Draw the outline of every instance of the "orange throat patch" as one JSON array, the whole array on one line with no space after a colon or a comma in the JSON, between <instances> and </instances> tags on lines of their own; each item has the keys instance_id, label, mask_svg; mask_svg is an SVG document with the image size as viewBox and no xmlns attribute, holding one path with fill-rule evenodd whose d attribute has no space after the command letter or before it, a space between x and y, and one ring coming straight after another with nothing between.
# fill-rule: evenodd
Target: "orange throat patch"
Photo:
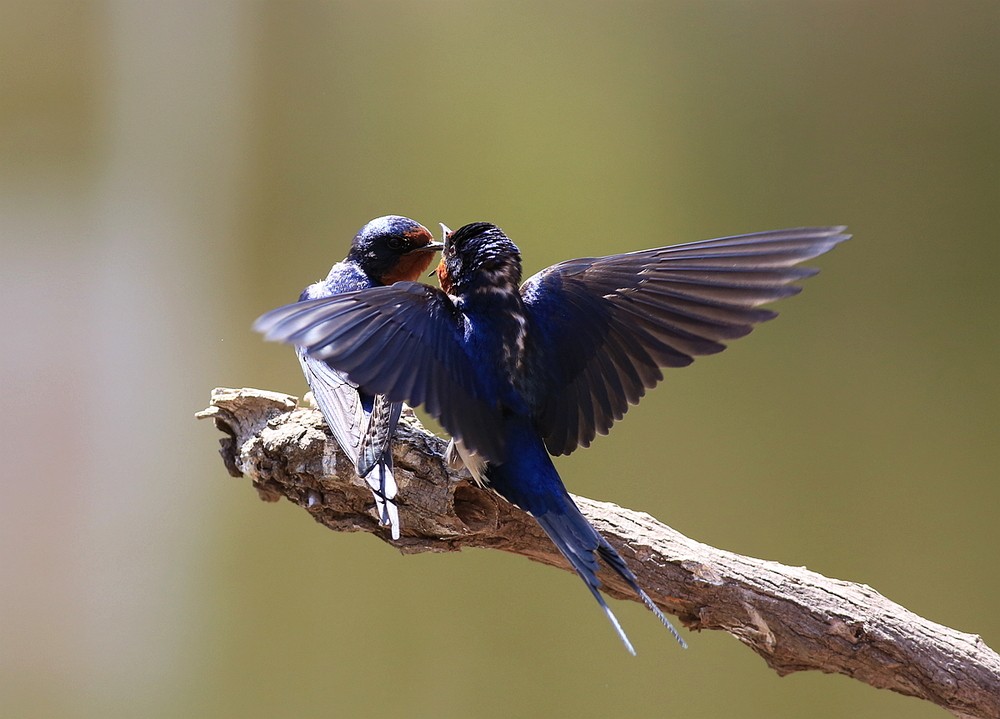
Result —
<instances>
[{"instance_id":1,"label":"orange throat patch","mask_svg":"<svg viewBox=\"0 0 1000 719\"><path fill-rule=\"evenodd\" d=\"M379 279L383 285L390 285L399 281L418 281L422 274L426 272L433 258L434 251L419 248L411 251L401 257L393 268Z\"/></svg>"},{"instance_id":2,"label":"orange throat patch","mask_svg":"<svg viewBox=\"0 0 1000 719\"><path fill-rule=\"evenodd\" d=\"M441 289L447 294L451 294L452 288L452 282L443 257L439 263L436 271Z\"/></svg>"}]
</instances>

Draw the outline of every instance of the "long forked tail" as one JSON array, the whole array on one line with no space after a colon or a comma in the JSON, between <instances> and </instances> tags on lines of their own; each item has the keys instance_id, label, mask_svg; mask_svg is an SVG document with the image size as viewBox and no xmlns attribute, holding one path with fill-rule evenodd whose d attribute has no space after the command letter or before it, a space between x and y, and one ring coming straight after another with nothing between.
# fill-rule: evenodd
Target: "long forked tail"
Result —
<instances>
[{"instance_id":1,"label":"long forked tail","mask_svg":"<svg viewBox=\"0 0 1000 719\"><path fill-rule=\"evenodd\" d=\"M629 652L635 656L635 651L618 620L599 591L601 584L597 576L598 565L597 555L604 559L613 570L622 577L670 632L683 648L687 648L687 644L671 623L639 585L635 576L615 549L594 529L567 495L560 510L551 510L535 517L559 550L570 562L602 608Z\"/></svg>"},{"instance_id":2,"label":"long forked tail","mask_svg":"<svg viewBox=\"0 0 1000 719\"><path fill-rule=\"evenodd\" d=\"M380 523L384 526L389 526L393 540L398 540L400 536L400 522L397 504L395 500L398 490L396 482L392 472L392 465L391 454L386 454L363 479L368 485L373 495Z\"/></svg>"},{"instance_id":3,"label":"long forked tail","mask_svg":"<svg viewBox=\"0 0 1000 719\"><path fill-rule=\"evenodd\" d=\"M362 431L356 467L359 475L366 481L372 492L381 524L390 527L392 539L397 540L400 536L400 524L397 504L395 500L398 489L393 473L391 442L402 408L402 403L391 403L382 395L378 395L373 398L367 422Z\"/></svg>"},{"instance_id":4,"label":"long forked tail","mask_svg":"<svg viewBox=\"0 0 1000 719\"><path fill-rule=\"evenodd\" d=\"M635 576L618 553L590 524L570 497L533 426L526 418L513 417L507 420L505 437L509 457L505 463L487 466L486 476L491 487L509 501L531 513L553 542L583 580L615 629L628 651L634 655L634 648L599 590L601 584L597 576L599 555L621 577L673 635L683 648L686 644L673 626L638 584Z\"/></svg>"},{"instance_id":5,"label":"long forked tail","mask_svg":"<svg viewBox=\"0 0 1000 719\"><path fill-rule=\"evenodd\" d=\"M603 559L621 576L627 581L643 602L654 614L683 648L687 648L687 643L680 635L675 627L656 605L648 595L639 585L634 575L617 552L603 537L598 534L601 544L597 550Z\"/></svg>"}]
</instances>

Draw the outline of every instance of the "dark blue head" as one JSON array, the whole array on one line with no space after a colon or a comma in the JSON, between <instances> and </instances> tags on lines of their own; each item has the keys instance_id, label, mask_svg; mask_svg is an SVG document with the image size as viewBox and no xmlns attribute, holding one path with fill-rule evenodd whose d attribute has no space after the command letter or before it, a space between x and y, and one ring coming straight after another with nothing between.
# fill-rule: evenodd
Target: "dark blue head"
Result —
<instances>
[{"instance_id":1,"label":"dark blue head","mask_svg":"<svg viewBox=\"0 0 1000 719\"><path fill-rule=\"evenodd\" d=\"M371 220L355 236L347 259L355 263L376 283L387 285L401 280L416 281L429 267L435 251L444 247L441 243L434 242L431 233L423 226L413 220L402 216L388 215Z\"/></svg>"},{"instance_id":2,"label":"dark blue head","mask_svg":"<svg viewBox=\"0 0 1000 719\"><path fill-rule=\"evenodd\" d=\"M483 221L466 225L446 236L442 258L437 271L442 288L451 294L459 295L479 287L490 286L517 291L521 276L521 256L518 248L497 226Z\"/></svg>"}]
</instances>

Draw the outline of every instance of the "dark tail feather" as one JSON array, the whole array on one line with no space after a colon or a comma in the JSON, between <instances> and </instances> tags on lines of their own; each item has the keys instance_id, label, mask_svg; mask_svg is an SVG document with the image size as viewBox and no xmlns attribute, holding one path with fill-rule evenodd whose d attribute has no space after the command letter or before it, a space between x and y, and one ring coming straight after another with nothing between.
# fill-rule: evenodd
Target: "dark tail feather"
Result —
<instances>
[{"instance_id":1,"label":"dark tail feather","mask_svg":"<svg viewBox=\"0 0 1000 719\"><path fill-rule=\"evenodd\" d=\"M358 452L357 472L369 485L374 497L377 511L382 525L390 527L392 539L397 541L400 537L400 524L397 504L395 500L398 490L393 473L391 442L402 408L402 403L389 403L383 395L376 395L372 401L372 408L362 434Z\"/></svg>"},{"instance_id":2,"label":"dark tail feather","mask_svg":"<svg viewBox=\"0 0 1000 719\"><path fill-rule=\"evenodd\" d=\"M367 423L362 430L358 452L357 471L360 477L366 477L383 457L391 455L391 441L401 414L402 403L389 403L384 395L376 395L371 401L371 409L367 418Z\"/></svg>"},{"instance_id":3,"label":"dark tail feather","mask_svg":"<svg viewBox=\"0 0 1000 719\"><path fill-rule=\"evenodd\" d=\"M602 608L628 651L634 656L636 652L616 617L599 591L600 582L596 575L598 565L592 548L582 546L572 521L567 515L550 512L535 518L560 551L570 562Z\"/></svg>"},{"instance_id":4,"label":"dark tail feather","mask_svg":"<svg viewBox=\"0 0 1000 719\"><path fill-rule=\"evenodd\" d=\"M551 510L535 518L561 552L570 562L600 605L629 652L635 656L635 651L617 619L598 590L601 584L597 576L598 565L596 552L617 573L623 578L671 633L681 646L687 648L686 643L671 623L639 585L634 575L614 548L592 527L573 502L567 496L563 512Z\"/></svg>"},{"instance_id":5,"label":"dark tail feather","mask_svg":"<svg viewBox=\"0 0 1000 719\"><path fill-rule=\"evenodd\" d=\"M614 548L602 537L598 535L602 544L596 549L601 556L621 577L627 581L643 602L655 615L683 648L687 648L686 641L679 635L678 631L647 594L638 584L634 575Z\"/></svg>"}]
</instances>

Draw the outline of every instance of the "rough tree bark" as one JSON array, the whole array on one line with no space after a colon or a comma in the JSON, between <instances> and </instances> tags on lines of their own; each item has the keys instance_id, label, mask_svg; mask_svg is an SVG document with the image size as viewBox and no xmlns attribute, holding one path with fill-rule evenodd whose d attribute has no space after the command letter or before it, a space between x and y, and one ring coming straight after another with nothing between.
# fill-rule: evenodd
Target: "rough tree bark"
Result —
<instances>
[{"instance_id":1,"label":"rough tree bark","mask_svg":"<svg viewBox=\"0 0 1000 719\"><path fill-rule=\"evenodd\" d=\"M961 717L1000 719L1000 657L976 635L962 633L927 620L894 603L867 586L828 578L806 569L734 554L690 540L646 514L575 496L584 514L627 560L647 592L662 609L675 615L690 629L724 629L755 651L780 675L807 669L844 674L871 685L930 701ZM493 494L448 471L441 458L445 442L424 430L409 411L405 412L393 446L404 536L394 543L375 519L370 492L332 440L318 410L297 407L296 397L260 390L219 388L212 392L211 406L197 416L211 417L227 437L221 440L223 461L233 477L249 476L262 499L272 502L284 497L308 511L314 519L336 531L367 531L407 553L481 547L499 549L567 570L568 565L531 517ZM608 571L601 577L609 594L624 599L637 599L617 576Z\"/></svg>"}]
</instances>

